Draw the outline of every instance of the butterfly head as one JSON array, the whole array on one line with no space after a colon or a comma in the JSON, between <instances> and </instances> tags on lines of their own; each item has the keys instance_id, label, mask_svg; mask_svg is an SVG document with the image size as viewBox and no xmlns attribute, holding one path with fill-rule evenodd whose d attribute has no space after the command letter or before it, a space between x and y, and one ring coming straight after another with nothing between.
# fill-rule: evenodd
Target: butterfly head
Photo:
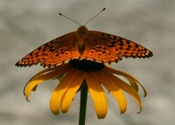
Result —
<instances>
[{"instance_id":1,"label":"butterfly head","mask_svg":"<svg viewBox=\"0 0 175 125\"><path fill-rule=\"evenodd\" d=\"M77 37L81 36L82 37L87 37L88 35L88 30L85 26L81 26L77 29L76 33Z\"/></svg>"}]
</instances>

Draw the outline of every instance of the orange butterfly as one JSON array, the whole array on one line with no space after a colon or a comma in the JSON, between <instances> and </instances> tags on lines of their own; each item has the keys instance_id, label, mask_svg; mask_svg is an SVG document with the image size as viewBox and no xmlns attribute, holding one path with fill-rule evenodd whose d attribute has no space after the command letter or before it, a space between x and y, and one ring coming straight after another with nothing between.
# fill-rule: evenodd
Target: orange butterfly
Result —
<instances>
[{"instance_id":1,"label":"orange butterfly","mask_svg":"<svg viewBox=\"0 0 175 125\"><path fill-rule=\"evenodd\" d=\"M149 50L142 46L136 43L121 37L97 31L93 31L89 30L84 26L80 26L77 30L78 31L71 32L65 35L59 37L41 46L30 53L23 58L18 62L17 61L16 66L29 66L40 63L43 66L54 67L63 63L70 60L76 59L83 60L81 59L89 60L97 62L106 63L116 62L120 61L123 57L144 58L153 56L153 53Z\"/></svg>"}]
</instances>

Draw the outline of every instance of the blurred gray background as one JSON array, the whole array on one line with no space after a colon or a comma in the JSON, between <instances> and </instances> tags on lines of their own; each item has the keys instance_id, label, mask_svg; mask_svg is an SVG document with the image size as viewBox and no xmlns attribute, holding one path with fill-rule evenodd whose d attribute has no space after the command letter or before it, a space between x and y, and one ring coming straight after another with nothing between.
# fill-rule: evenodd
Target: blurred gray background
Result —
<instances>
[{"instance_id":1,"label":"blurred gray background","mask_svg":"<svg viewBox=\"0 0 175 125\"><path fill-rule=\"evenodd\" d=\"M174 125L175 108L174 107L175 101L174 97L175 93L174 88L175 90L175 72L174 63L175 47L174 43L175 39L175 0L101 0L89 0L85 1L81 0L32 0L28 1L20 0L0 0L0 125L40 125L74 125L78 124L79 102L79 94L77 94L67 114L61 114L55 117L51 112L49 106L50 95L58 82L57 80L51 80L40 85L35 93L32 93L30 97L30 102L27 102L24 97L22 91L25 84L32 76L42 69L39 65L25 68L18 68L14 66L16 62L30 52L39 46L57 37L72 31L76 31L79 26L73 22L58 15L59 11L81 23L82 25L104 7L108 8L92 21L87 24L88 29L91 29L105 32L117 35L134 41L148 48L154 52L153 58L147 59L126 59L116 64L112 64L112 67L126 72L134 76L144 85L148 92L148 96L143 99L143 92L139 90L143 105L143 109L142 113L138 114L139 109L135 101L129 96L127 96L128 104L128 109L126 113L122 115L120 115L117 104L110 94L108 94L109 109L106 118L102 120L97 119L91 97L88 98L87 116L86 125L98 124L103 125L109 124L114 125Z\"/></svg>"}]
</instances>

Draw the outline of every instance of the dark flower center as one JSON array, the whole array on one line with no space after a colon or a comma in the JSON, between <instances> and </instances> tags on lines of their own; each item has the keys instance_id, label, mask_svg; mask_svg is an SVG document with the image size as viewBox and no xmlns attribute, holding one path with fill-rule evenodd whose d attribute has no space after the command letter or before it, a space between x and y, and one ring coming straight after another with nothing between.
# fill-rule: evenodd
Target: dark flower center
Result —
<instances>
[{"instance_id":1,"label":"dark flower center","mask_svg":"<svg viewBox=\"0 0 175 125\"><path fill-rule=\"evenodd\" d=\"M76 68L83 71L89 72L93 72L100 71L102 68L103 70L104 64L95 62L88 60L82 59L84 60L72 59L74 60L70 60L69 63L72 68Z\"/></svg>"}]
</instances>

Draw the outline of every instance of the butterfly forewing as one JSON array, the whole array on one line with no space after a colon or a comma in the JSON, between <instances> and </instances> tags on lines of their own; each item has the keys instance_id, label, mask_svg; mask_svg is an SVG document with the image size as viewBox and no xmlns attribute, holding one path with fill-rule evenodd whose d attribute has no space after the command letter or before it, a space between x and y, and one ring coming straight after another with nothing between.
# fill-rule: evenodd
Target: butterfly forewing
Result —
<instances>
[{"instance_id":1,"label":"butterfly forewing","mask_svg":"<svg viewBox=\"0 0 175 125\"><path fill-rule=\"evenodd\" d=\"M118 36L113 35L96 31L89 31L89 36L87 39L86 47L82 55L81 54L81 58L98 62L102 62L106 63L106 62L110 63L113 62L117 62L121 60L123 56L124 57L131 57L136 58L136 57L140 58L144 58L152 56L152 52L140 45L131 41Z\"/></svg>"},{"instance_id":2,"label":"butterfly forewing","mask_svg":"<svg viewBox=\"0 0 175 125\"><path fill-rule=\"evenodd\" d=\"M121 37L109 34L96 31L89 31L89 41L94 42L94 44L90 44L90 42L87 42L87 49L84 51L88 51L87 54L81 56L85 56L92 59L92 60L96 60L104 62L116 62L120 61L122 57L126 57L141 58L145 58L150 57L154 54L153 53L144 47L136 43ZM94 46L91 46L92 45ZM92 56L93 55L95 56ZM93 57L95 58L92 58ZM100 57L102 58L99 58ZM99 60L100 59L102 60Z\"/></svg>"},{"instance_id":3,"label":"butterfly forewing","mask_svg":"<svg viewBox=\"0 0 175 125\"><path fill-rule=\"evenodd\" d=\"M72 32L57 38L41 46L33 51L27 55L22 59L18 62L17 61L16 66L29 66L34 65L39 63L43 66L56 66L57 64L61 64L65 61L74 58L79 58L79 54L75 49L75 41L74 32Z\"/></svg>"}]
</instances>

